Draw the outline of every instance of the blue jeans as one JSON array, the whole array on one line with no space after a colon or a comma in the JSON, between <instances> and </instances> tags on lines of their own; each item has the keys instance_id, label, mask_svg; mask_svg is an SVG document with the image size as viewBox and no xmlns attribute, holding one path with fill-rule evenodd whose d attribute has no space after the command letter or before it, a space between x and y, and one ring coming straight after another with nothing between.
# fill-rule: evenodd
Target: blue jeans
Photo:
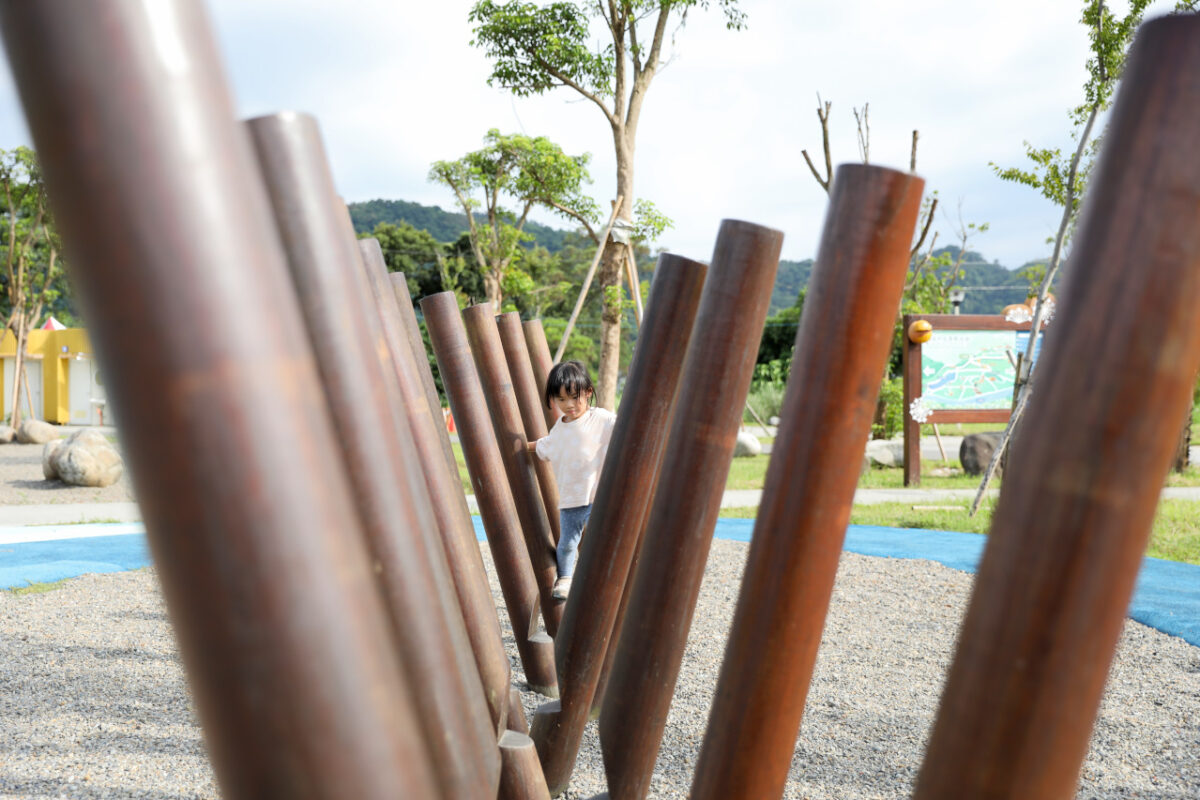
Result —
<instances>
[{"instance_id":1,"label":"blue jeans","mask_svg":"<svg viewBox=\"0 0 1200 800\"><path fill-rule=\"evenodd\" d=\"M559 577L572 577L578 557L578 549L584 527L588 519L592 506L590 505L560 509L560 536L557 547L557 564Z\"/></svg>"}]
</instances>

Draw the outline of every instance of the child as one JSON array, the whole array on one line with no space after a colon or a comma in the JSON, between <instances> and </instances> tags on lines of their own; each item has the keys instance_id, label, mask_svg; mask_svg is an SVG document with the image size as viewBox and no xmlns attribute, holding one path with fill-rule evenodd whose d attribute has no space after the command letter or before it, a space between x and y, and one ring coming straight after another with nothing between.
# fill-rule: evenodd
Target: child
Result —
<instances>
[{"instance_id":1,"label":"child","mask_svg":"<svg viewBox=\"0 0 1200 800\"><path fill-rule=\"evenodd\" d=\"M557 548L557 580L554 585L552 596L563 601L567 596L578 555L579 542L589 515L615 422L615 414L605 409L591 406L594 388L586 368L578 360L556 364L549 373L545 394L546 404L557 411L559 419L547 436L529 443L529 450L543 460L550 461L559 491L560 536Z\"/></svg>"}]
</instances>

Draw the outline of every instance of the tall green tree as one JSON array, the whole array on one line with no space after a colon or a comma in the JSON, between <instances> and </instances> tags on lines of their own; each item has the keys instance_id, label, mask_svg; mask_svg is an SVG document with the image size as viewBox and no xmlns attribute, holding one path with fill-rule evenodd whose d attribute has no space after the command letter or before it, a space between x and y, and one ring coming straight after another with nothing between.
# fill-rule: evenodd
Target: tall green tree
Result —
<instances>
[{"instance_id":1,"label":"tall green tree","mask_svg":"<svg viewBox=\"0 0 1200 800\"><path fill-rule=\"evenodd\" d=\"M483 0L475 4L468 18L474 25L474 44L482 48L494 64L489 84L505 87L518 96L531 96L564 86L596 105L611 130L616 158L617 195L625 199L619 217L632 221L635 194L634 177L636 135L647 92L662 63L667 35L683 25L690 10L715 6L723 13L728 29L743 29L746 19L736 0L580 0L545 3ZM613 408L619 364L622 305L619 295L607 288L620 285L620 268L624 255L621 246L609 241L597 276L605 299L597 387L599 405ZM603 26L602 40L592 40L593 20Z\"/></svg>"},{"instance_id":2,"label":"tall green tree","mask_svg":"<svg viewBox=\"0 0 1200 800\"><path fill-rule=\"evenodd\" d=\"M64 285L59 243L51 222L45 189L36 155L31 148L19 147L12 150L0 150L0 189L3 193L4 204L0 211L0 247L5 263L5 271L0 277L4 284L4 300L7 306L6 326L16 338L16 350L10 423L15 427L21 422L21 402L29 402L25 394L25 351L30 331L37 325L44 310L62 295Z\"/></svg>"},{"instance_id":3,"label":"tall green tree","mask_svg":"<svg viewBox=\"0 0 1200 800\"><path fill-rule=\"evenodd\" d=\"M435 162L430 171L429 179L449 187L467 216L471 248L481 272L487 300L499 311L507 285L523 286L528 277L520 268L521 242L531 238L522 231L533 208L540 206L576 219L594 219L598 213L593 200L582 193L583 185L592 181L586 167L590 155L571 156L545 137L532 138L521 134L504 135L492 128L485 137L485 146L456 160ZM475 209L483 209L486 221L483 225L475 217Z\"/></svg>"}]
</instances>

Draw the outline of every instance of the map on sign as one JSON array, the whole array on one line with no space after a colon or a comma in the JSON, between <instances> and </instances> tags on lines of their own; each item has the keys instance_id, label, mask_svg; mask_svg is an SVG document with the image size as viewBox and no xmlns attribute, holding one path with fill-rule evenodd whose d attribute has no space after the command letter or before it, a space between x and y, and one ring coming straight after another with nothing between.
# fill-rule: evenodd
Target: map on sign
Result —
<instances>
[{"instance_id":1,"label":"map on sign","mask_svg":"<svg viewBox=\"0 0 1200 800\"><path fill-rule=\"evenodd\" d=\"M932 409L1006 409L1011 406L1015 371L1009 356L1024 352L1028 339L1028 332L949 330L939 331L935 329L931 339L921 346L922 398L926 407ZM1040 335L1034 363L1041 344Z\"/></svg>"}]
</instances>

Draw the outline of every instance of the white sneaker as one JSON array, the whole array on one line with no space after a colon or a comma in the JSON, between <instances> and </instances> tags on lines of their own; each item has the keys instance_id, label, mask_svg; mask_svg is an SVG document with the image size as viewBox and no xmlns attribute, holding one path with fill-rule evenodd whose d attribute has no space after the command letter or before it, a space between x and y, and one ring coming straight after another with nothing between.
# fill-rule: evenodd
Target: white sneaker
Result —
<instances>
[{"instance_id":1,"label":"white sneaker","mask_svg":"<svg viewBox=\"0 0 1200 800\"><path fill-rule=\"evenodd\" d=\"M572 580L571 577L561 577L556 580L552 590L552 598L559 600L566 600L570 589Z\"/></svg>"}]
</instances>

